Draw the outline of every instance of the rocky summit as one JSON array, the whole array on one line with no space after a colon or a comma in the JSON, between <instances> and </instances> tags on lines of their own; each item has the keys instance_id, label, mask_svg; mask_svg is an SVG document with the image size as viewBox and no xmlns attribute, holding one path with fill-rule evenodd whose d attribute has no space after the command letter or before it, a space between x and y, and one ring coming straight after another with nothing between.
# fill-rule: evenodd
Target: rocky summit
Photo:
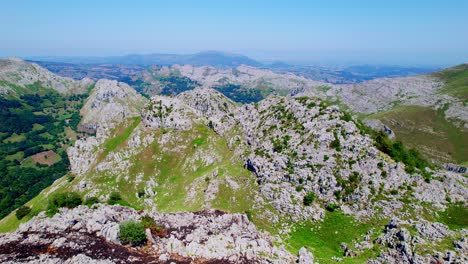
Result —
<instances>
[{"instance_id":1,"label":"rocky summit","mask_svg":"<svg viewBox=\"0 0 468 264\"><path fill-rule=\"evenodd\" d=\"M351 86L329 86L290 74L280 74L245 66L234 69L217 69L209 67L173 66L150 68L144 75L155 94L143 96L131 86L123 82L100 79L79 96L79 122L62 133L74 136L74 141L61 141L63 158L69 163L69 171L25 204L0 221L0 230L11 232L0 235L0 262L6 263L355 263L468 263L467 222L468 179L461 169L450 169L429 161L417 151L389 138L399 135L377 118L369 124L381 131L372 130L350 112L350 108L362 113L388 112L395 100L425 102L444 89L445 84L435 77L414 77L371 81ZM242 104L233 100L230 84L247 96L258 96L246 88L261 90L264 84L272 89L256 102ZM156 85L180 84L181 80L192 85L173 94ZM465 112L463 107L455 111L456 101L449 101L455 103L444 108L446 112ZM16 61L33 72L37 65ZM41 69L52 79L62 78ZM18 139L20 135L12 135L5 143ZM72 122L58 119L55 124L65 124ZM9 91L4 97L13 100Z\"/></svg>"}]
</instances>

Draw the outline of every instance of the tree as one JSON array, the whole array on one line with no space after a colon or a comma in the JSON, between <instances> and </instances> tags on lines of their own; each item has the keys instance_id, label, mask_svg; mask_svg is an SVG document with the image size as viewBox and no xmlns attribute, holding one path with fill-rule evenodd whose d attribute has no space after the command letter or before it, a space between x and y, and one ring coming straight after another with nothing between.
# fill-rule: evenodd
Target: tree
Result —
<instances>
[{"instance_id":1,"label":"tree","mask_svg":"<svg viewBox=\"0 0 468 264\"><path fill-rule=\"evenodd\" d=\"M18 220L20 220L31 212L31 208L27 206L21 206L21 208L20 206L16 212L16 216Z\"/></svg>"}]
</instances>

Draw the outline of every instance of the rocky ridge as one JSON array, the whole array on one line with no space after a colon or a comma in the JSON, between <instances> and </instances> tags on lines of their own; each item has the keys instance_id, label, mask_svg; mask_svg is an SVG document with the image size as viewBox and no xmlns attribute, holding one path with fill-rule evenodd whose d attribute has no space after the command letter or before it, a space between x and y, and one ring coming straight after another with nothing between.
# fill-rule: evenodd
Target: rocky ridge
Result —
<instances>
[{"instance_id":1,"label":"rocky ridge","mask_svg":"<svg viewBox=\"0 0 468 264\"><path fill-rule=\"evenodd\" d=\"M256 88L264 89L269 88L280 94L289 94L294 91L307 89L314 87L327 85L326 83L315 81L289 73L283 74L275 73L269 70L243 65L230 69L219 69L209 66L202 66L198 67L190 65L175 65L171 66L153 66L135 77L151 84L157 85L157 80L153 76L169 76L173 75L186 77L192 80L196 81L204 87L212 88L229 84L239 85L247 89Z\"/></svg>"},{"instance_id":2,"label":"rocky ridge","mask_svg":"<svg viewBox=\"0 0 468 264\"><path fill-rule=\"evenodd\" d=\"M441 209L445 208L447 195L455 201L466 201L466 177L442 170L433 172L437 179L428 184L422 176L405 173L403 164L394 162L374 147L372 139L368 135L363 135L354 122L346 120L337 106L329 106L317 99L309 98L294 98L272 97L262 101L257 105L246 105L239 108L235 115L239 125L243 127L243 134L251 153L244 157L246 166L255 173L261 183L261 189L264 196L274 201L273 205L277 210L291 215L295 220L304 219L319 219L322 211L318 208L303 207L301 202L308 191L312 191L327 204L343 204L343 210L363 218L369 217L375 214L377 208L383 209L385 215L401 209L403 205L398 199L402 197L409 196L421 201L426 201ZM374 206L369 201L380 193L389 192L403 188L405 186L415 186L409 191L403 191L393 196L388 196L390 203L377 202ZM300 191L296 191L296 186L301 186ZM433 195L435 191L440 195ZM427 194L430 189L432 194Z\"/></svg>"},{"instance_id":3,"label":"rocky ridge","mask_svg":"<svg viewBox=\"0 0 468 264\"><path fill-rule=\"evenodd\" d=\"M80 81L76 81L70 78L58 76L50 72L36 64L27 62L16 58L0 59L0 94L16 95L24 93L30 93L32 88L27 86L33 86L38 82L42 87L55 90L60 93L65 94L84 94L93 83L92 79L85 78Z\"/></svg>"},{"instance_id":4,"label":"rocky ridge","mask_svg":"<svg viewBox=\"0 0 468 264\"><path fill-rule=\"evenodd\" d=\"M198 82L205 87L217 87L229 84L240 85L246 88L272 89L278 93L288 95L328 97L332 101L338 100L344 105L356 112L366 114L373 114L387 111L398 105L412 105L427 106L437 109L442 109L448 104L448 108L444 110L446 117L450 119L456 119L466 122L468 110L461 99L439 92L443 86L444 82L432 76L424 75L395 78L381 78L356 84L338 85L316 81L289 73L279 74L268 70L242 65L236 68L228 69L218 69L208 66L197 67L190 65L175 65L171 66L154 66L136 77L148 83L154 82L153 76L182 76Z\"/></svg>"},{"instance_id":5,"label":"rocky ridge","mask_svg":"<svg viewBox=\"0 0 468 264\"><path fill-rule=\"evenodd\" d=\"M309 88L298 92L298 96L304 95L321 96L328 97L331 101L338 100L347 107L356 112L368 115L387 111L397 106L408 106L412 105L429 107L438 110L443 110L446 118L459 120L466 123L468 120L468 107L464 104L462 99L439 92L444 85L443 81L428 75L396 78L384 78L372 80L356 84L344 85L326 85L330 88L325 91L318 91L314 88Z\"/></svg>"}]
</instances>

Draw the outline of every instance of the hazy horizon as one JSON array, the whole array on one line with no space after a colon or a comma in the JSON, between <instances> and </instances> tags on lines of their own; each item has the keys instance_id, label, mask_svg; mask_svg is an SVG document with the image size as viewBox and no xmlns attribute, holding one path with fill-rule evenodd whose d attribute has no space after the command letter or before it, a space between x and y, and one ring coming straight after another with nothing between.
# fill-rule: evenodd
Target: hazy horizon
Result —
<instances>
[{"instance_id":1,"label":"hazy horizon","mask_svg":"<svg viewBox=\"0 0 468 264\"><path fill-rule=\"evenodd\" d=\"M4 2L0 4L2 11L0 33L4 40L0 44L0 57L77 56L121 56L129 54L150 54L154 53L187 54L210 50L241 54L260 61L280 61L296 64L374 64L412 66L448 66L468 62L468 34L463 34L468 24L468 2L456 1L393 1L389 3L379 3L374 1L296 1L292 4L266 1L234 1L230 2L208 1L141 1L132 4L121 1L81 1L77 2L47 1L24 1Z\"/></svg>"}]
</instances>

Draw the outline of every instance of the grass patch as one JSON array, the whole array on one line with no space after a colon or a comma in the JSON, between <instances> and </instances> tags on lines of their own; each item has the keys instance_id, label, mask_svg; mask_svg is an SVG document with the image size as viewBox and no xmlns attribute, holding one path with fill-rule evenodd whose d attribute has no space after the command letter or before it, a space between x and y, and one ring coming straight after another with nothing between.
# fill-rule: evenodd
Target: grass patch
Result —
<instances>
[{"instance_id":1,"label":"grass patch","mask_svg":"<svg viewBox=\"0 0 468 264\"><path fill-rule=\"evenodd\" d=\"M294 253L297 253L301 247L306 246L314 255L316 260L322 263L336 263L331 259L333 256L343 258L343 253L340 246L341 243L346 243L350 246L353 240L361 241L362 238L371 227L365 223L361 223L351 216L345 215L341 212L328 212L327 210L323 222L310 222L303 225L297 225L294 231L290 233L290 237L286 240L289 250ZM345 258L342 260L346 263L363 263L361 258L358 262L357 258Z\"/></svg>"},{"instance_id":2,"label":"grass patch","mask_svg":"<svg viewBox=\"0 0 468 264\"><path fill-rule=\"evenodd\" d=\"M444 211L439 213L438 221L446 225L451 229L458 229L467 228L468 226L468 208L466 207L462 204L452 204Z\"/></svg>"},{"instance_id":3,"label":"grass patch","mask_svg":"<svg viewBox=\"0 0 468 264\"><path fill-rule=\"evenodd\" d=\"M203 144L205 140L203 137L199 137L201 138L197 138L194 140L193 140L192 144L193 142L193 145L199 146Z\"/></svg>"},{"instance_id":4,"label":"grass patch","mask_svg":"<svg viewBox=\"0 0 468 264\"><path fill-rule=\"evenodd\" d=\"M141 120L141 117L135 117L137 118L133 118L133 121L129 127L125 128L122 132L115 136L105 141L103 146L104 148L104 156L107 156L107 154L113 151L120 145L127 140L130 135L136 127L137 127Z\"/></svg>"},{"instance_id":5,"label":"grass patch","mask_svg":"<svg viewBox=\"0 0 468 264\"><path fill-rule=\"evenodd\" d=\"M5 139L4 140L5 143L15 143L23 141L26 139L26 135L24 133L20 134L13 133L11 136Z\"/></svg>"},{"instance_id":6,"label":"grass patch","mask_svg":"<svg viewBox=\"0 0 468 264\"><path fill-rule=\"evenodd\" d=\"M462 64L457 66L446 69L432 74L432 76L436 77L440 79L445 82L444 86L438 91L441 93L448 94L459 98L466 102L468 101L468 64Z\"/></svg>"}]
</instances>

